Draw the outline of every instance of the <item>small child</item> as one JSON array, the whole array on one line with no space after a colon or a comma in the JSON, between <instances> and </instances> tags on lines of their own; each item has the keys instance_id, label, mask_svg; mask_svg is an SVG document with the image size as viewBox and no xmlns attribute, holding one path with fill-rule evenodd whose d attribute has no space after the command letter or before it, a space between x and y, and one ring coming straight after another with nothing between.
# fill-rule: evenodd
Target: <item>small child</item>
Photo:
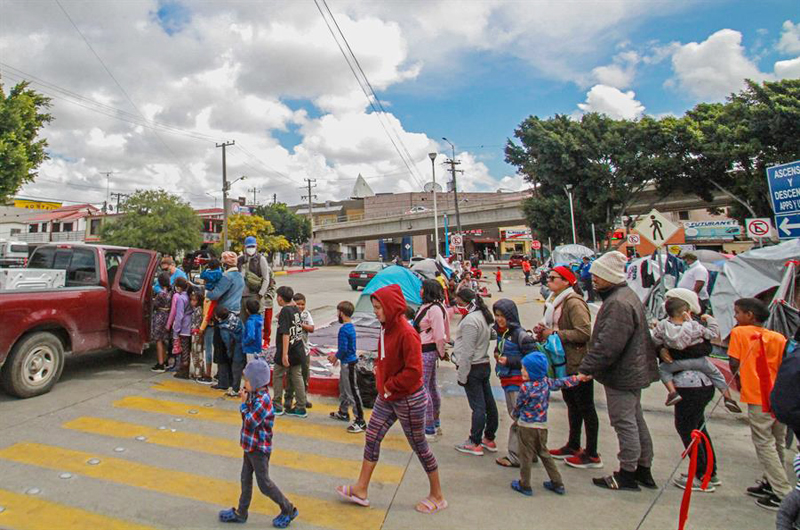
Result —
<instances>
[{"instance_id":1,"label":"small child","mask_svg":"<svg viewBox=\"0 0 800 530\"><path fill-rule=\"evenodd\" d=\"M219 260L213 257L208 263L206 269L200 274L200 278L204 283L204 288L208 291L213 290L224 274L221 269L221 264Z\"/></svg>"},{"instance_id":2,"label":"small child","mask_svg":"<svg viewBox=\"0 0 800 530\"><path fill-rule=\"evenodd\" d=\"M358 359L356 351L356 332L351 320L354 310L353 303L344 300L337 305L338 320L341 325L338 334L338 346L337 353L328 358L334 366L341 361L340 379L339 384L340 400L339 411L330 413L331 418L343 421L349 421L349 407L353 406L354 422L348 426L347 431L351 433L358 433L366 431L366 424L364 417L363 406L357 382L357 365Z\"/></svg>"},{"instance_id":3,"label":"small child","mask_svg":"<svg viewBox=\"0 0 800 530\"><path fill-rule=\"evenodd\" d=\"M692 318L689 312L690 306L686 301L676 298L668 298L665 303L667 317L658 322L652 333L654 343L658 346L664 345L668 348L675 350L683 350L719 336L719 326L715 318L709 315L702 315L701 319L706 325L701 324ZM732 398L724 377L718 369L711 363L707 357L695 358L673 359L669 356L658 366L661 379L668 391L666 406L672 406L681 401L682 397L677 392L673 382L673 375L678 372L688 370L698 371L706 375L723 394L725 407L732 412L741 413L741 409Z\"/></svg>"},{"instance_id":4,"label":"small child","mask_svg":"<svg viewBox=\"0 0 800 530\"><path fill-rule=\"evenodd\" d=\"M522 377L525 382L521 385L515 406L511 414L518 426L520 471L520 480L511 482L511 488L527 496L534 494L530 483L531 467L534 457L538 455L548 474L550 480L543 483L544 488L561 495L565 494L565 488L561 476L547 447L547 414L551 391L573 387L584 381L588 381L590 377L582 374L556 379L547 378L548 361L544 354L537 351L526 355L522 360Z\"/></svg>"},{"instance_id":5,"label":"small child","mask_svg":"<svg viewBox=\"0 0 800 530\"><path fill-rule=\"evenodd\" d=\"M199 382L203 383L202 378L205 372L204 361L204 340L203 335L200 329L203 319L204 296L200 291L196 290L190 294L190 302L192 310L191 323L191 353L192 371L191 376Z\"/></svg>"},{"instance_id":6,"label":"small child","mask_svg":"<svg viewBox=\"0 0 800 530\"><path fill-rule=\"evenodd\" d=\"M189 295L191 291L190 285L187 278L177 277L174 284L174 292L171 309L166 328L172 329L173 337L173 347L172 352L175 356L175 361L173 365L175 373L174 377L181 379L189 379L189 371L192 345L191 334L191 322L193 311L189 301Z\"/></svg>"},{"instance_id":7,"label":"small child","mask_svg":"<svg viewBox=\"0 0 800 530\"><path fill-rule=\"evenodd\" d=\"M244 326L242 344L242 349L248 362L261 355L262 347L263 317L260 312L260 302L250 297L245 303L245 308L249 316Z\"/></svg>"},{"instance_id":8,"label":"small child","mask_svg":"<svg viewBox=\"0 0 800 530\"><path fill-rule=\"evenodd\" d=\"M152 308L151 331L151 339L156 342L157 354L157 363L151 369L152 372L162 373L166 370L167 348L169 341L169 331L167 324L171 308L172 300L172 292L170 289L170 276L168 272L162 272L157 276L157 281L161 288L159 292L155 295Z\"/></svg>"},{"instance_id":9,"label":"small child","mask_svg":"<svg viewBox=\"0 0 800 530\"><path fill-rule=\"evenodd\" d=\"M499 292L503 292L502 287L502 275L501 268L499 267L498 266L495 274L496 278L496 282Z\"/></svg>"},{"instance_id":10,"label":"small child","mask_svg":"<svg viewBox=\"0 0 800 530\"><path fill-rule=\"evenodd\" d=\"M244 370L244 386L239 394L241 398L240 412L242 417L242 425L240 437L240 444L244 452L244 459L241 475L241 492L238 508L233 507L219 512L220 521L228 523L243 523L247 521L252 495L253 475L255 471L257 485L262 492L280 507L281 513L273 519L273 526L277 528L286 528L299 514L297 509L283 494L269 476L269 461L272 449L274 414L269 392L270 368L263 360L257 359L247 364Z\"/></svg>"},{"instance_id":11,"label":"small child","mask_svg":"<svg viewBox=\"0 0 800 530\"><path fill-rule=\"evenodd\" d=\"M306 394L306 409L312 408L312 404L308 399L308 384L310 372L310 352L309 333L314 333L315 325L311 313L306 308L306 297L300 292L294 294L293 300L301 313L302 339L306 352L306 356L302 368L302 373Z\"/></svg>"}]
</instances>

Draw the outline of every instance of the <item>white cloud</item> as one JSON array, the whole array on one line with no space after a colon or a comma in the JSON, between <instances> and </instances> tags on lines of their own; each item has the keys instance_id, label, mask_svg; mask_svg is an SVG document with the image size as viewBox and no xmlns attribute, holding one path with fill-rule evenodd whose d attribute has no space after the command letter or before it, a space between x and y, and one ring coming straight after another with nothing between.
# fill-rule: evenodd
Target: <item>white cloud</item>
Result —
<instances>
[{"instance_id":1,"label":"white cloud","mask_svg":"<svg viewBox=\"0 0 800 530\"><path fill-rule=\"evenodd\" d=\"M612 64L597 67L592 70L592 75L594 79L598 84L605 85L621 89L629 87L633 82L636 72L636 67L641 59L637 52L628 50L616 55L613 60Z\"/></svg>"},{"instance_id":2,"label":"white cloud","mask_svg":"<svg viewBox=\"0 0 800 530\"><path fill-rule=\"evenodd\" d=\"M586 102L577 105L583 113L596 112L606 114L611 117L617 119L634 119L639 117L644 113L645 108L639 101L635 99L635 93L632 91L623 92L616 88L609 86L599 84L592 87L587 94Z\"/></svg>"},{"instance_id":3,"label":"white cloud","mask_svg":"<svg viewBox=\"0 0 800 530\"><path fill-rule=\"evenodd\" d=\"M800 53L800 23L794 24L789 20L787 20L783 23L781 37L777 45L778 50L786 54L795 54Z\"/></svg>"},{"instance_id":4,"label":"white cloud","mask_svg":"<svg viewBox=\"0 0 800 530\"><path fill-rule=\"evenodd\" d=\"M768 78L751 60L746 57L744 48L741 43L742 33L729 29L722 29L709 36L706 40L700 43L694 42L688 43L676 48L672 57L672 62L679 86L695 97L704 98L721 99L733 92L740 90L744 85L745 78L760 81Z\"/></svg>"},{"instance_id":5,"label":"white cloud","mask_svg":"<svg viewBox=\"0 0 800 530\"><path fill-rule=\"evenodd\" d=\"M776 62L774 66L775 76L780 79L787 79L800 78L800 56L794 59L781 61Z\"/></svg>"}]
</instances>

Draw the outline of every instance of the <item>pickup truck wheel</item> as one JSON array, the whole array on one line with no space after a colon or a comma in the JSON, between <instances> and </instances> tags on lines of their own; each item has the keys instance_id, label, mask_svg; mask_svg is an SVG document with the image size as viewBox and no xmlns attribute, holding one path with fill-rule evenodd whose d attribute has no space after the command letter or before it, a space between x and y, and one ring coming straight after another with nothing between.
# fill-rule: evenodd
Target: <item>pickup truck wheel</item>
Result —
<instances>
[{"instance_id":1,"label":"pickup truck wheel","mask_svg":"<svg viewBox=\"0 0 800 530\"><path fill-rule=\"evenodd\" d=\"M0 374L0 378L6 391L12 395L21 398L31 397L49 392L59 379L63 370L64 362L64 348L58 337L48 332L36 332L22 339L14 346Z\"/></svg>"}]
</instances>

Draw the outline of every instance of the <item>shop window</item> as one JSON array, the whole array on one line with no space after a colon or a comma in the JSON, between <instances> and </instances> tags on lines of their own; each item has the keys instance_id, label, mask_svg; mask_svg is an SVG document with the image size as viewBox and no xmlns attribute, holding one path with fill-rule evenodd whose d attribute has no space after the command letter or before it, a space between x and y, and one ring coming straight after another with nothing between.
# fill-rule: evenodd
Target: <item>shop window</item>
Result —
<instances>
[{"instance_id":1,"label":"shop window","mask_svg":"<svg viewBox=\"0 0 800 530\"><path fill-rule=\"evenodd\" d=\"M61 231L61 224L59 223L53 223L52 226L52 231L53 233L57 233Z\"/></svg>"},{"instance_id":2,"label":"shop window","mask_svg":"<svg viewBox=\"0 0 800 530\"><path fill-rule=\"evenodd\" d=\"M39 229L39 225L37 224L31 224L33 225L29 225L29 233L38 233Z\"/></svg>"},{"instance_id":3,"label":"shop window","mask_svg":"<svg viewBox=\"0 0 800 530\"><path fill-rule=\"evenodd\" d=\"M63 223L62 227L62 231L65 232L72 232L73 230L74 223L70 222L68 223Z\"/></svg>"},{"instance_id":4,"label":"shop window","mask_svg":"<svg viewBox=\"0 0 800 530\"><path fill-rule=\"evenodd\" d=\"M683 221L687 221L690 219L689 212L687 211L679 211L678 214L679 220Z\"/></svg>"},{"instance_id":5,"label":"shop window","mask_svg":"<svg viewBox=\"0 0 800 530\"><path fill-rule=\"evenodd\" d=\"M101 219L92 219L90 222L90 235L99 235L101 226Z\"/></svg>"}]
</instances>

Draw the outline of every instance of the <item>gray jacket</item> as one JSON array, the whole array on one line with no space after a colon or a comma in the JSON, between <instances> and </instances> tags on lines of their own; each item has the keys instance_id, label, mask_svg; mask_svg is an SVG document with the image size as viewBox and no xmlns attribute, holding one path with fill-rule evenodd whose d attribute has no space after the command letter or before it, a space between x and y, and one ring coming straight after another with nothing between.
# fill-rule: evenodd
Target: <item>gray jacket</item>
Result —
<instances>
[{"instance_id":1,"label":"gray jacket","mask_svg":"<svg viewBox=\"0 0 800 530\"><path fill-rule=\"evenodd\" d=\"M454 343L453 353L454 361L457 366L458 383L465 384L472 365L489 363L489 345L491 334L490 328L480 310L476 310L469 313L464 317L459 325L459 334Z\"/></svg>"},{"instance_id":2,"label":"gray jacket","mask_svg":"<svg viewBox=\"0 0 800 530\"><path fill-rule=\"evenodd\" d=\"M579 373L591 375L602 384L618 390L635 390L645 388L658 379L658 372L655 352L648 326L643 304L635 293L625 284L621 284L599 293L604 300L595 322L589 349L579 367Z\"/></svg>"}]
</instances>

